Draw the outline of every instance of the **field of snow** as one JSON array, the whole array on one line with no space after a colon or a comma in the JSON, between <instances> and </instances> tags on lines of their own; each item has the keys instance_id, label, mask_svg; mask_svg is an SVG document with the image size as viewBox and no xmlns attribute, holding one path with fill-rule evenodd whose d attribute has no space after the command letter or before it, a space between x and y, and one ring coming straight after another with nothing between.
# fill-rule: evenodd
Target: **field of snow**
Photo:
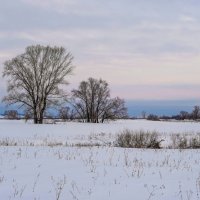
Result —
<instances>
[{"instance_id":1,"label":"field of snow","mask_svg":"<svg viewBox=\"0 0 200 200\"><path fill-rule=\"evenodd\" d=\"M115 139L115 135L126 129L135 130L156 131L163 135L162 138L167 140L167 137L173 134L180 133L191 134L196 133L200 133L200 123L194 122L165 122L159 121L137 120L121 120L112 122L108 122L103 124L99 123L99 124L86 123L68 122L55 124L51 124L35 125L30 122L25 123L23 120L0 120L0 140L9 138L19 144L24 145L29 144L40 145L44 145L48 143L61 143L65 146L65 144L72 144L94 142L111 141L111 142Z\"/></svg>"},{"instance_id":2,"label":"field of snow","mask_svg":"<svg viewBox=\"0 0 200 200\"><path fill-rule=\"evenodd\" d=\"M141 120L124 120L101 124L87 124L71 122L56 124L34 125L29 122L19 121L0 120L0 141L8 141L8 147L1 142L0 151L0 199L4 200L15 199L25 200L29 199L38 200L75 200L100 200L104 199L115 200L127 200L131 199L142 200L200 200L200 150L195 150L161 149L157 150L149 149L133 149L119 148L105 145L100 147L90 146L77 146L77 144L113 141L118 133L124 129L139 130L158 131L164 137L177 133L184 133L192 134L200 132L200 123L190 122L156 122Z\"/></svg>"}]
</instances>

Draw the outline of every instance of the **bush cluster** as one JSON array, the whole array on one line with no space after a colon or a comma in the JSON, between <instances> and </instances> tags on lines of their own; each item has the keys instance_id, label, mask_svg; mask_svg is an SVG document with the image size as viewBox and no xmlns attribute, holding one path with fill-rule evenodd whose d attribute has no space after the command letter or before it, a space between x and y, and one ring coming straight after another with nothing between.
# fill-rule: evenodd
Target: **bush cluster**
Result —
<instances>
[{"instance_id":1,"label":"bush cluster","mask_svg":"<svg viewBox=\"0 0 200 200\"><path fill-rule=\"evenodd\" d=\"M198 134L197 134L193 136L189 136L186 134L184 135L176 134L171 136L172 142L172 144L171 148L180 149L196 149L200 148L200 135Z\"/></svg>"},{"instance_id":2,"label":"bush cluster","mask_svg":"<svg viewBox=\"0 0 200 200\"><path fill-rule=\"evenodd\" d=\"M119 147L132 148L149 148L160 149L162 140L159 140L159 138L157 132L152 132L136 131L132 131L127 129L127 130L122 131L121 133L117 135L117 140L116 138L115 146Z\"/></svg>"}]
</instances>

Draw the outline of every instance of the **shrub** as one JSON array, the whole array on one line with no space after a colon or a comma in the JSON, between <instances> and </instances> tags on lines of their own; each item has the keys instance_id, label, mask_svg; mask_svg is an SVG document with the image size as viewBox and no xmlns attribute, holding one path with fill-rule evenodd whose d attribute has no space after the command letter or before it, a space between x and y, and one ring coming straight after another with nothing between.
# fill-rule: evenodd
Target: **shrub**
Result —
<instances>
[{"instance_id":1,"label":"shrub","mask_svg":"<svg viewBox=\"0 0 200 200\"><path fill-rule=\"evenodd\" d=\"M196 149L200 148L200 136L199 135L195 137L190 139L189 144L190 142L190 148Z\"/></svg>"},{"instance_id":2,"label":"shrub","mask_svg":"<svg viewBox=\"0 0 200 200\"><path fill-rule=\"evenodd\" d=\"M189 135L185 134L181 136L179 135L181 134L175 134L171 136L172 144L171 148L186 149L195 149L200 148L200 136L199 134L195 135Z\"/></svg>"},{"instance_id":3,"label":"shrub","mask_svg":"<svg viewBox=\"0 0 200 200\"><path fill-rule=\"evenodd\" d=\"M125 130L117 136L116 143L115 141L115 146L119 147L132 148L151 148L160 149L161 147L160 145L163 140L159 140L158 135L156 132L151 132L137 131L133 131L126 129L128 130Z\"/></svg>"}]
</instances>

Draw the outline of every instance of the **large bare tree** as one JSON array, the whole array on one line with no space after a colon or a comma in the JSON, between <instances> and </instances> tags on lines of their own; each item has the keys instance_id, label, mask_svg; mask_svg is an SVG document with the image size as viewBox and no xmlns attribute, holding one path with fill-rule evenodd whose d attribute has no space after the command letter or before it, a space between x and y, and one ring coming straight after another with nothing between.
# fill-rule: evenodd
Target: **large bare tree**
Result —
<instances>
[{"instance_id":1,"label":"large bare tree","mask_svg":"<svg viewBox=\"0 0 200 200\"><path fill-rule=\"evenodd\" d=\"M127 111L125 107L124 101L118 97L113 99L110 98L110 91L107 82L101 79L98 79L90 78L86 81L82 81L80 84L78 89L72 91L72 103L77 112L79 116L79 118L81 118L85 121L95 123L104 122L105 119L111 119L122 118L126 116L127 116Z\"/></svg>"},{"instance_id":2,"label":"large bare tree","mask_svg":"<svg viewBox=\"0 0 200 200\"><path fill-rule=\"evenodd\" d=\"M66 50L62 47L54 47L37 45L27 47L24 53L12 59L5 62L4 66L3 77L8 77L8 88L7 86L8 95L2 100L8 104L13 104L17 103L26 108L33 115L35 124L39 123L43 123L44 113L47 108L54 104L58 102L58 99L64 96L64 91L59 87L63 84L68 84L66 77L72 72L73 68L72 62L73 58L70 52L66 52Z\"/></svg>"}]
</instances>

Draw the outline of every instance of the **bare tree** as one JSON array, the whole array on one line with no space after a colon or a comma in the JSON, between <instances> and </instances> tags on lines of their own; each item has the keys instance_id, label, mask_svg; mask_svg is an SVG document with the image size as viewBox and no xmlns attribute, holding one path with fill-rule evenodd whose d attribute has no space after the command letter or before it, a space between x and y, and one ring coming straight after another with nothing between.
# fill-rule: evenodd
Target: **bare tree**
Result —
<instances>
[{"instance_id":1,"label":"bare tree","mask_svg":"<svg viewBox=\"0 0 200 200\"><path fill-rule=\"evenodd\" d=\"M103 123L105 119L109 119L113 120L118 119L123 119L128 117L127 110L127 108L125 106L125 101L122 99L118 97L110 99L106 102L108 103L103 106L105 106L103 110L102 108L103 113L102 111L101 122Z\"/></svg>"},{"instance_id":2,"label":"bare tree","mask_svg":"<svg viewBox=\"0 0 200 200\"><path fill-rule=\"evenodd\" d=\"M25 121L26 122L31 119L33 119L33 114L31 110L29 109L25 109L24 113L24 117Z\"/></svg>"},{"instance_id":3,"label":"bare tree","mask_svg":"<svg viewBox=\"0 0 200 200\"><path fill-rule=\"evenodd\" d=\"M37 45L27 47L25 53L22 54L10 60L5 62L3 77L8 77L8 95L2 100L9 104L13 104L17 103L23 106L33 114L34 122L35 124L39 123L43 123L43 119L45 110L49 107L58 103L59 99L65 96L63 90L59 87L63 84L67 84L66 77L68 75L71 73L73 68L72 63L73 58L71 53L67 52L63 47L54 47Z\"/></svg>"},{"instance_id":4,"label":"bare tree","mask_svg":"<svg viewBox=\"0 0 200 200\"><path fill-rule=\"evenodd\" d=\"M196 120L200 118L200 107L198 106L194 106L194 108L192 112L192 116L193 120Z\"/></svg>"},{"instance_id":5,"label":"bare tree","mask_svg":"<svg viewBox=\"0 0 200 200\"><path fill-rule=\"evenodd\" d=\"M111 99L110 96L110 91L108 87L108 83L105 81L101 79L98 80L93 78L90 78L86 81L82 81L80 84L78 89L72 91L72 103L77 112L79 116L79 117L88 122L97 123L102 122L106 119L110 119L121 118L128 115L127 114L126 109L124 105L124 101L119 98Z\"/></svg>"},{"instance_id":6,"label":"bare tree","mask_svg":"<svg viewBox=\"0 0 200 200\"><path fill-rule=\"evenodd\" d=\"M181 120L189 119L190 115L187 111L180 111L180 115L179 113L180 117Z\"/></svg>"}]
</instances>

